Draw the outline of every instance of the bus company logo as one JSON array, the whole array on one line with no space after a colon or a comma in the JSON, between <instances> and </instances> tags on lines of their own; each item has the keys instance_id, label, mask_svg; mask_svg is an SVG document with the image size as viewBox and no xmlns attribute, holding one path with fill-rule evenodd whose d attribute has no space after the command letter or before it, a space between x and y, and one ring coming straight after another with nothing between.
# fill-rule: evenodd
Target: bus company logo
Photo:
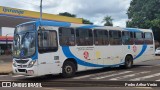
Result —
<instances>
[{"instance_id":1,"label":"bus company logo","mask_svg":"<svg viewBox=\"0 0 160 90\"><path fill-rule=\"evenodd\" d=\"M133 51L136 52L137 50L137 48L134 44L133 49Z\"/></svg>"},{"instance_id":2,"label":"bus company logo","mask_svg":"<svg viewBox=\"0 0 160 90\"><path fill-rule=\"evenodd\" d=\"M7 13L12 13L20 15L20 14L24 14L24 10L15 9L4 7L3 8L3 12L7 12L5 13L9 12Z\"/></svg>"},{"instance_id":3,"label":"bus company logo","mask_svg":"<svg viewBox=\"0 0 160 90\"><path fill-rule=\"evenodd\" d=\"M2 82L2 87L11 87L11 82Z\"/></svg>"},{"instance_id":4,"label":"bus company logo","mask_svg":"<svg viewBox=\"0 0 160 90\"><path fill-rule=\"evenodd\" d=\"M85 59L88 59L89 55L89 54L86 50L83 54Z\"/></svg>"}]
</instances>

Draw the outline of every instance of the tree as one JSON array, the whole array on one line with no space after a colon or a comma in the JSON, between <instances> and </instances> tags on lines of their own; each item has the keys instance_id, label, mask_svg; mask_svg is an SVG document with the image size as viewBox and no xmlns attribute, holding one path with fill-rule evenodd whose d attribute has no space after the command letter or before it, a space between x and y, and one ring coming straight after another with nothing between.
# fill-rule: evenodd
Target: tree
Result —
<instances>
[{"instance_id":1,"label":"tree","mask_svg":"<svg viewBox=\"0 0 160 90\"><path fill-rule=\"evenodd\" d=\"M64 16L72 17L76 17L76 15L75 14L71 14L67 12L63 12L65 13L59 13L59 15Z\"/></svg>"},{"instance_id":2,"label":"tree","mask_svg":"<svg viewBox=\"0 0 160 90\"><path fill-rule=\"evenodd\" d=\"M83 24L92 24L93 26L93 23L86 19L82 19Z\"/></svg>"},{"instance_id":3,"label":"tree","mask_svg":"<svg viewBox=\"0 0 160 90\"><path fill-rule=\"evenodd\" d=\"M132 0L130 4L130 6L127 12L128 17L129 21L126 22L127 27L145 28L146 29L152 28L153 31L155 35L155 39L159 41L160 41L160 35L157 35L157 33L160 33L160 0Z\"/></svg>"},{"instance_id":4,"label":"tree","mask_svg":"<svg viewBox=\"0 0 160 90\"><path fill-rule=\"evenodd\" d=\"M111 16L105 16L102 22L105 22L104 26L113 26L113 22L112 24L113 18L112 20Z\"/></svg>"}]
</instances>

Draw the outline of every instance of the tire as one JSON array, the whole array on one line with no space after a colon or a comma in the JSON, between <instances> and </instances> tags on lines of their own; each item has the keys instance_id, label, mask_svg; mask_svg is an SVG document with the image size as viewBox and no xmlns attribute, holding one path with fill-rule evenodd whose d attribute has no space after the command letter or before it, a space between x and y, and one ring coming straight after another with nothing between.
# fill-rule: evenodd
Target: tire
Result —
<instances>
[{"instance_id":1,"label":"tire","mask_svg":"<svg viewBox=\"0 0 160 90\"><path fill-rule=\"evenodd\" d=\"M76 67L74 63L70 61L66 61L63 66L62 69L62 76L65 78L73 77L74 76L76 71Z\"/></svg>"},{"instance_id":2,"label":"tire","mask_svg":"<svg viewBox=\"0 0 160 90\"><path fill-rule=\"evenodd\" d=\"M124 65L125 69L128 69L133 67L133 58L130 56L126 56L125 60L125 64Z\"/></svg>"}]
</instances>

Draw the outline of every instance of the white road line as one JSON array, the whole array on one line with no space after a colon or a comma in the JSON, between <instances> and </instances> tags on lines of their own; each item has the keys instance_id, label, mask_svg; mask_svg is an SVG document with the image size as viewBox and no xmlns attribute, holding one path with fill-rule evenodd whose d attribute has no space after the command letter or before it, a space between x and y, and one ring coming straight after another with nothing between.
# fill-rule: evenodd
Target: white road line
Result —
<instances>
[{"instance_id":1,"label":"white road line","mask_svg":"<svg viewBox=\"0 0 160 90\"><path fill-rule=\"evenodd\" d=\"M93 75L86 75L84 76L75 77L72 79L80 79L90 77Z\"/></svg>"},{"instance_id":2,"label":"white road line","mask_svg":"<svg viewBox=\"0 0 160 90\"><path fill-rule=\"evenodd\" d=\"M148 73L152 71L143 71L145 72L140 72L132 74L122 76L109 79L110 80L118 80L128 78L133 77L138 75Z\"/></svg>"},{"instance_id":3,"label":"white road line","mask_svg":"<svg viewBox=\"0 0 160 90\"><path fill-rule=\"evenodd\" d=\"M10 80L12 79L8 80L0 80L1 81L6 81L10 82L11 81L16 81L14 80Z\"/></svg>"},{"instance_id":4,"label":"white road line","mask_svg":"<svg viewBox=\"0 0 160 90\"><path fill-rule=\"evenodd\" d=\"M154 67L152 66L139 66L142 67L147 67L145 68L150 67Z\"/></svg>"},{"instance_id":5,"label":"white road line","mask_svg":"<svg viewBox=\"0 0 160 90\"><path fill-rule=\"evenodd\" d=\"M96 79L97 80L110 77L118 75L120 75L132 72L134 71L125 71L123 72L117 73L109 75L103 76L92 78L90 79Z\"/></svg>"},{"instance_id":6,"label":"white road line","mask_svg":"<svg viewBox=\"0 0 160 90\"><path fill-rule=\"evenodd\" d=\"M158 65L153 65L156 66L160 66L160 64L156 64Z\"/></svg>"},{"instance_id":7,"label":"white road line","mask_svg":"<svg viewBox=\"0 0 160 90\"><path fill-rule=\"evenodd\" d=\"M129 81L138 81L150 78L160 76L160 73L156 73L151 75L150 75L137 78L132 79Z\"/></svg>"},{"instance_id":8,"label":"white road line","mask_svg":"<svg viewBox=\"0 0 160 90\"><path fill-rule=\"evenodd\" d=\"M89 77L94 76L98 76L102 74L107 74L115 72L116 71L106 71L108 72L104 72L96 74L92 74L81 76L72 78L75 79L80 79Z\"/></svg>"},{"instance_id":9,"label":"white road line","mask_svg":"<svg viewBox=\"0 0 160 90\"><path fill-rule=\"evenodd\" d=\"M3 77L8 76L10 75L0 75L0 77Z\"/></svg>"},{"instance_id":10,"label":"white road line","mask_svg":"<svg viewBox=\"0 0 160 90\"><path fill-rule=\"evenodd\" d=\"M156 80L154 81L160 81L160 79Z\"/></svg>"},{"instance_id":11,"label":"white road line","mask_svg":"<svg viewBox=\"0 0 160 90\"><path fill-rule=\"evenodd\" d=\"M21 77L25 75L13 75L15 76L11 76L14 77Z\"/></svg>"}]
</instances>

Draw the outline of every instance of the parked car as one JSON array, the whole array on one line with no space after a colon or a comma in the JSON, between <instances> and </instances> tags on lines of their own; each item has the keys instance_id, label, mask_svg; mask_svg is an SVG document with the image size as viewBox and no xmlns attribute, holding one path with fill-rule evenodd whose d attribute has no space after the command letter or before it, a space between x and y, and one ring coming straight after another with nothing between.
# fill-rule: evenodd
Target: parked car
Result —
<instances>
[{"instance_id":1,"label":"parked car","mask_svg":"<svg viewBox=\"0 0 160 90\"><path fill-rule=\"evenodd\" d=\"M155 52L155 55L160 55L160 47L158 47Z\"/></svg>"}]
</instances>

